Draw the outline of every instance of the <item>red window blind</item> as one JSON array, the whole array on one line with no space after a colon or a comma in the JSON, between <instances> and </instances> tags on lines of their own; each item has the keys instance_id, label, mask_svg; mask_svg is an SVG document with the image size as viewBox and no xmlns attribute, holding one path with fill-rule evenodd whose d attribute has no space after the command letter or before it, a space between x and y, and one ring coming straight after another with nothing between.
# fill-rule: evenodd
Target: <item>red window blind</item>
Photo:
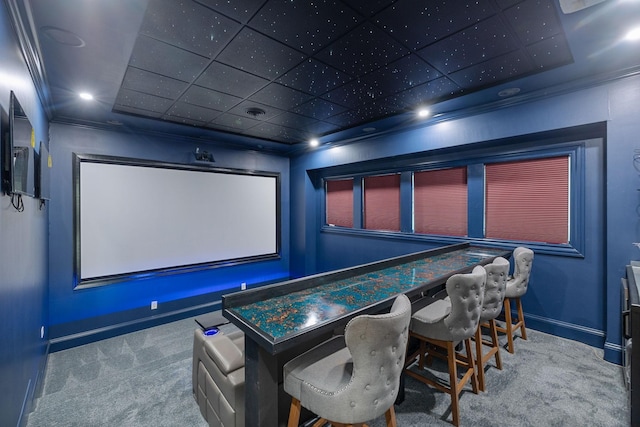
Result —
<instances>
[{"instance_id":1,"label":"red window blind","mask_svg":"<svg viewBox=\"0 0 640 427\"><path fill-rule=\"evenodd\" d=\"M326 223L330 225L349 227L353 227L353 179L344 179L340 180L326 180Z\"/></svg>"},{"instance_id":2,"label":"red window blind","mask_svg":"<svg viewBox=\"0 0 640 427\"><path fill-rule=\"evenodd\" d=\"M569 243L569 156L558 157L492 164L486 165L485 232L487 238L534 241L553 243Z\"/></svg>"},{"instance_id":3,"label":"red window blind","mask_svg":"<svg viewBox=\"0 0 640 427\"><path fill-rule=\"evenodd\" d=\"M414 233L460 236L467 236L467 167L460 167L440 170L416 172L414 176Z\"/></svg>"},{"instance_id":4,"label":"red window blind","mask_svg":"<svg viewBox=\"0 0 640 427\"><path fill-rule=\"evenodd\" d=\"M374 230L400 231L400 174L393 175L373 176L364 178L364 228Z\"/></svg>"}]
</instances>

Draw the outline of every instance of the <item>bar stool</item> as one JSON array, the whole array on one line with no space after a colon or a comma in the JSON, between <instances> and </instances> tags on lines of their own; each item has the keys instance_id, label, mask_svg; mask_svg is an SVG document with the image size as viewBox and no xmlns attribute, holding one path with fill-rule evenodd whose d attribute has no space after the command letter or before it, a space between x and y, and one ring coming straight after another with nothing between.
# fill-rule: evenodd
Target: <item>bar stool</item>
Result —
<instances>
[{"instance_id":1,"label":"bar stool","mask_svg":"<svg viewBox=\"0 0 640 427\"><path fill-rule=\"evenodd\" d=\"M534 256L534 252L530 249L523 247L518 247L513 251L514 265L514 271L513 275L507 279L504 304L505 320L505 327L497 327L498 331L506 333L508 341L507 348L510 353L514 353L513 336L519 329L523 340L527 340L523 309L522 308L521 297L525 294L527 290ZM515 300L517 311L517 321L513 324L511 313L511 300Z\"/></svg>"},{"instance_id":2,"label":"bar stool","mask_svg":"<svg viewBox=\"0 0 640 427\"><path fill-rule=\"evenodd\" d=\"M478 383L480 391L485 391L485 376L484 367L491 358L495 357L496 367L501 370L502 366L499 349L499 344L496 325L496 319L501 312L505 296L506 282L510 266L509 261L502 257L496 257L492 263L484 266L487 275L482 310L480 317L480 323L475 334L476 358L476 365L478 372ZM491 341L484 340L482 336L482 327L488 327ZM487 353L483 353L483 344L491 347Z\"/></svg>"},{"instance_id":3,"label":"bar stool","mask_svg":"<svg viewBox=\"0 0 640 427\"><path fill-rule=\"evenodd\" d=\"M285 391L292 396L288 426L298 426L302 405L321 418L314 426L320 426L327 422L337 425L360 425L385 413L387 426L396 426L394 403L398 393L401 374L404 364L409 323L411 318L411 303L404 294L400 294L395 300L389 313L378 315L363 315L355 317L347 324L344 335L334 337L286 363L283 368Z\"/></svg>"},{"instance_id":4,"label":"bar stool","mask_svg":"<svg viewBox=\"0 0 640 427\"><path fill-rule=\"evenodd\" d=\"M435 356L448 360L449 382L447 386L408 369L404 369L406 374L451 396L451 404L452 422L455 426L459 426L459 396L466 383L470 380L474 394L478 392L477 377L470 339L478 328L483 303L486 274L484 267L478 266L469 274L455 274L446 281L447 299L437 301L419 310L412 316L410 328L410 336L419 340L419 350L407 358L406 366L410 366L418 355L419 361L418 367L422 370L424 366L425 355L428 350L430 356ZM456 344L461 341L465 344L466 356L459 355L455 349ZM462 378L458 380L458 365L464 368Z\"/></svg>"}]
</instances>

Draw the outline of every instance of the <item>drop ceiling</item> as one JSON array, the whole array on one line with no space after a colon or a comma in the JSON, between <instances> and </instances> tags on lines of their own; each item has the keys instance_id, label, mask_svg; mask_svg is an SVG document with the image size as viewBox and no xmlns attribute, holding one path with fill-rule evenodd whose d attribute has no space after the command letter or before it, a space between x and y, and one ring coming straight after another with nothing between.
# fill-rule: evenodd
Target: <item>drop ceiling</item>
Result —
<instances>
[{"instance_id":1,"label":"drop ceiling","mask_svg":"<svg viewBox=\"0 0 640 427\"><path fill-rule=\"evenodd\" d=\"M428 106L439 115L480 105L498 105L504 98L497 94L506 89L520 97L559 88L637 72L640 61L640 48L619 42L624 26L640 23L639 2L531 0L418 1L414 0L67 0L59 2L32 0L25 2L31 21L27 23L42 72L42 92L48 112L54 121L117 126L205 138L231 138L251 144L290 148L316 137L326 140L351 137L379 128L399 117L404 118L419 106ZM76 94L83 90L94 92L95 102L81 103Z\"/></svg>"}]
</instances>

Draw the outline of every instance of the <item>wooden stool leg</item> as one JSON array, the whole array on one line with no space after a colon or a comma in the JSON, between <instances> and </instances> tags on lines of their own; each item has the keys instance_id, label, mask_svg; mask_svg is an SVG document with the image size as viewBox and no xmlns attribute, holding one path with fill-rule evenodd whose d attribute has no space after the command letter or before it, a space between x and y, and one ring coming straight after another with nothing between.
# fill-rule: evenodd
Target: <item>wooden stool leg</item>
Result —
<instances>
[{"instance_id":1,"label":"wooden stool leg","mask_svg":"<svg viewBox=\"0 0 640 427\"><path fill-rule=\"evenodd\" d=\"M288 427L298 427L301 410L301 403L297 398L292 398L292 400L288 422Z\"/></svg>"},{"instance_id":2,"label":"wooden stool leg","mask_svg":"<svg viewBox=\"0 0 640 427\"><path fill-rule=\"evenodd\" d=\"M452 422L454 426L459 426L459 401L458 390L456 353L453 342L447 342L447 355L449 371L450 382L449 384L450 388L449 392L451 396L451 402Z\"/></svg>"},{"instance_id":3,"label":"wooden stool leg","mask_svg":"<svg viewBox=\"0 0 640 427\"><path fill-rule=\"evenodd\" d=\"M491 319L489 322L489 326L490 330L492 345L495 350L495 356L496 366L499 370L503 370L502 369L501 357L499 348L500 348L498 339L496 323L496 319Z\"/></svg>"},{"instance_id":4,"label":"wooden stool leg","mask_svg":"<svg viewBox=\"0 0 640 427\"><path fill-rule=\"evenodd\" d=\"M478 395L478 380L476 366L471 349L471 339L467 338L465 341L465 345L467 356L468 372L471 371L471 379L470 377L473 392Z\"/></svg>"},{"instance_id":5,"label":"wooden stool leg","mask_svg":"<svg viewBox=\"0 0 640 427\"><path fill-rule=\"evenodd\" d=\"M479 325L476 331L475 335L476 357L476 364L478 375L478 386L481 391L485 391L484 376L484 370L483 357L484 359L482 348L482 339L481 326Z\"/></svg>"},{"instance_id":6,"label":"wooden stool leg","mask_svg":"<svg viewBox=\"0 0 640 427\"><path fill-rule=\"evenodd\" d=\"M521 298L517 298L516 301L518 313L518 321L520 324L521 333L523 340L527 340L526 330L525 326L523 310L522 305Z\"/></svg>"},{"instance_id":7,"label":"wooden stool leg","mask_svg":"<svg viewBox=\"0 0 640 427\"><path fill-rule=\"evenodd\" d=\"M393 404L385 413L386 425L388 427L397 427L395 411Z\"/></svg>"},{"instance_id":8,"label":"wooden stool leg","mask_svg":"<svg viewBox=\"0 0 640 427\"><path fill-rule=\"evenodd\" d=\"M506 298L505 297L504 304L505 317L507 340L508 338L508 345L507 349L510 353L514 353L513 335L511 314L510 299Z\"/></svg>"}]
</instances>

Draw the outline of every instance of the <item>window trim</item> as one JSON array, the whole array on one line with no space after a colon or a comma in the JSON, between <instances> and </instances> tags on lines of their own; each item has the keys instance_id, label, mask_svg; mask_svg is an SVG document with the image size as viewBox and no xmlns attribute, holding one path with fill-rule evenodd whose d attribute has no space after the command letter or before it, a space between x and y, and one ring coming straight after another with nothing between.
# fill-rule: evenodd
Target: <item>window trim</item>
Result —
<instances>
[{"instance_id":1,"label":"window trim","mask_svg":"<svg viewBox=\"0 0 640 427\"><path fill-rule=\"evenodd\" d=\"M604 139L604 135L592 135L573 138L568 142L552 142L541 144L537 140L511 148L508 152L498 152L496 147L479 154L472 149L463 153L457 152L458 158L432 156L428 153L396 168L376 168L375 165L382 164L384 159L375 160L365 172L361 163L357 168L359 173L348 174L348 165L339 167L340 174L330 174L332 167L319 174L323 189L325 179L335 179L354 178L354 202L363 198L361 182L367 176L398 173L402 174L464 166L468 168L469 209L472 209L470 181L470 168L481 165L483 170L485 164L510 161L527 160L567 155L570 159L569 176L569 244L555 244L540 242L484 238L484 228L481 236L472 234L472 223L479 220L477 212L468 216L469 237L420 234L414 233L411 225L412 219L406 224L408 215L402 214L407 208L412 212L413 206L405 206L406 200L402 193L408 191L412 193L413 188L405 189L408 180L401 180L401 222L401 232L362 229L362 205L357 211L354 205L354 228L350 229L323 225L326 220L323 213L320 224L320 233L336 233L357 236L364 236L405 241L419 241L437 244L451 244L465 242L496 247L511 248L526 246L537 252L572 257L584 257L585 247L585 156L585 147L588 141L594 139ZM324 190L319 198L321 212L326 212ZM479 222L484 225L484 208ZM481 185L484 191L484 173ZM484 192L481 198L484 206ZM361 185L356 187L356 181Z\"/></svg>"}]
</instances>

